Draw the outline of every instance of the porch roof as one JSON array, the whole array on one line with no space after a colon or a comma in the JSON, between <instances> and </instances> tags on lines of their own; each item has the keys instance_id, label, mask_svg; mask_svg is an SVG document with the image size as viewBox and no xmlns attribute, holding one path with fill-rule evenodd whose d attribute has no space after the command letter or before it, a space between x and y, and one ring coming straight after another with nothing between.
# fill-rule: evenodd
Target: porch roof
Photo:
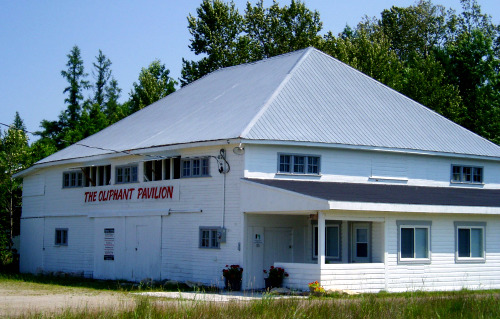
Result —
<instances>
[{"instance_id":1,"label":"porch roof","mask_svg":"<svg viewBox=\"0 0 500 319\"><path fill-rule=\"evenodd\" d=\"M400 185L376 184L346 183L333 182L311 181L268 179L255 179L245 178L244 180L320 199L329 201L342 202L374 203L389 204L418 205L457 206L484 207L500 208L500 189L485 189L454 187L431 187Z\"/></svg>"}]
</instances>

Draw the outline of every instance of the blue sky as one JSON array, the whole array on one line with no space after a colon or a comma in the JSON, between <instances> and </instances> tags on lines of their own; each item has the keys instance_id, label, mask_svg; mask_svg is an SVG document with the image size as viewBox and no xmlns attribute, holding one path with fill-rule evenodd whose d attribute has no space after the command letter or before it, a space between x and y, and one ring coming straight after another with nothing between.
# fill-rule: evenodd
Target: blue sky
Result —
<instances>
[{"instance_id":1,"label":"blue sky","mask_svg":"<svg viewBox=\"0 0 500 319\"><path fill-rule=\"evenodd\" d=\"M92 82L92 66L99 49L111 60L113 73L123 91L121 101L128 99L132 84L137 78L142 67L146 67L155 59L160 59L170 71L173 78L179 79L182 59L198 59L188 48L190 36L188 31L186 18L191 12L194 16L201 0L165 1L152 0L134 1L103 1L91 0L79 1L57 0L38 1L16 0L0 0L0 98L0 122L11 124L17 110L30 131L38 130L41 119L56 120L60 112L66 108L63 91L67 84L60 74L68 60L66 56L74 45L78 45L81 50L86 70ZM407 0L305 0L306 6L310 9L319 11L323 25L323 33L331 31L336 35L347 24L354 26L366 15L379 17L381 11L394 5L407 6L416 2ZM478 0L484 12L490 14L496 24L500 24L500 6L497 0ZM443 0L433 2L460 11L459 0ZM234 0L240 12L244 11L246 0ZM290 0L280 0L280 5L290 4ZM265 7L273 3L269 0L264 0Z\"/></svg>"}]
</instances>

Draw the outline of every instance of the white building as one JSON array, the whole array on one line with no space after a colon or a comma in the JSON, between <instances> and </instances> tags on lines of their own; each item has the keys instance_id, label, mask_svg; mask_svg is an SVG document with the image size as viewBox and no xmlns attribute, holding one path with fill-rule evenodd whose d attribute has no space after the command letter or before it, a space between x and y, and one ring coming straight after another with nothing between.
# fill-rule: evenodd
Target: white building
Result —
<instances>
[{"instance_id":1,"label":"white building","mask_svg":"<svg viewBox=\"0 0 500 319\"><path fill-rule=\"evenodd\" d=\"M24 180L20 259L22 272L54 271L77 272L95 278L139 280L143 278L189 280L223 287L222 270L226 264L240 264L244 269L243 288L263 288L263 269L280 264L290 275L283 285L307 290L307 283L317 280L325 287L374 292L379 291L477 289L500 288L500 147L482 138L344 64L312 48L308 48L278 57L216 71L96 134L42 160L19 174Z\"/></svg>"}]
</instances>

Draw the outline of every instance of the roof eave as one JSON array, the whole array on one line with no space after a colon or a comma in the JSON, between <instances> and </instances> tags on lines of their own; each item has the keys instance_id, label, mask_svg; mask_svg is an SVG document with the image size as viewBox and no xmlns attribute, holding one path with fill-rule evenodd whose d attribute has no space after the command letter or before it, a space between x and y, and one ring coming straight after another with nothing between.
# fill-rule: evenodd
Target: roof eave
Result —
<instances>
[{"instance_id":1,"label":"roof eave","mask_svg":"<svg viewBox=\"0 0 500 319\"><path fill-rule=\"evenodd\" d=\"M175 144L154 146L146 148L140 148L132 150L127 150L128 155L122 152L116 152L90 156L73 158L53 161L40 163L36 163L32 166L13 175L14 178L22 178L40 169L57 165L76 164L80 164L84 162L110 160L118 157L129 156L143 156L143 153L155 153L180 149L188 147L190 148L194 147L198 147L222 145L237 144L241 142L241 138L224 138L224 139L205 141L192 142Z\"/></svg>"},{"instance_id":2,"label":"roof eave","mask_svg":"<svg viewBox=\"0 0 500 319\"><path fill-rule=\"evenodd\" d=\"M244 139L243 137L242 143L251 144L276 145L302 146L326 148L343 149L354 150L371 151L384 152L403 153L419 155L434 156L482 160L496 161L500 162L500 157L483 155L454 153L443 152L423 150L413 149L395 148L379 146L361 145L354 145L334 143L307 141L292 141L270 140Z\"/></svg>"}]
</instances>

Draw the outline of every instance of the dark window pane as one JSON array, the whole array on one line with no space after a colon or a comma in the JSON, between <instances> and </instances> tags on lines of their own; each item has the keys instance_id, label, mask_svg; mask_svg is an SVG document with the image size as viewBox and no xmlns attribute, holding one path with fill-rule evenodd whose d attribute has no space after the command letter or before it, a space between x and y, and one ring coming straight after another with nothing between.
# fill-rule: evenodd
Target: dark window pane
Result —
<instances>
[{"instance_id":1,"label":"dark window pane","mask_svg":"<svg viewBox=\"0 0 500 319\"><path fill-rule=\"evenodd\" d=\"M463 181L467 182L471 182L472 180L472 168L470 167L463 167Z\"/></svg>"},{"instance_id":2,"label":"dark window pane","mask_svg":"<svg viewBox=\"0 0 500 319\"><path fill-rule=\"evenodd\" d=\"M453 170L452 181L456 182L460 182L461 180L461 166L453 166Z\"/></svg>"},{"instance_id":3,"label":"dark window pane","mask_svg":"<svg viewBox=\"0 0 500 319\"><path fill-rule=\"evenodd\" d=\"M401 228L401 258L413 258L414 256L414 229L412 228Z\"/></svg>"},{"instance_id":4,"label":"dark window pane","mask_svg":"<svg viewBox=\"0 0 500 319\"><path fill-rule=\"evenodd\" d=\"M318 238L319 234L318 233L318 227L314 227L314 255L317 256L318 256Z\"/></svg>"},{"instance_id":5,"label":"dark window pane","mask_svg":"<svg viewBox=\"0 0 500 319\"><path fill-rule=\"evenodd\" d=\"M289 155L280 155L280 164L279 171L282 172L290 172L290 168L291 156Z\"/></svg>"},{"instance_id":6,"label":"dark window pane","mask_svg":"<svg viewBox=\"0 0 500 319\"><path fill-rule=\"evenodd\" d=\"M470 257L470 229L458 229L458 256L461 257Z\"/></svg>"},{"instance_id":7,"label":"dark window pane","mask_svg":"<svg viewBox=\"0 0 500 319\"><path fill-rule=\"evenodd\" d=\"M308 157L308 169L307 173L312 174L318 174L319 172L319 157Z\"/></svg>"},{"instance_id":8,"label":"dark window pane","mask_svg":"<svg viewBox=\"0 0 500 319\"><path fill-rule=\"evenodd\" d=\"M180 178L181 170L180 165L181 161L180 157L175 157L173 160L173 164L174 172L173 177L174 179L178 179Z\"/></svg>"},{"instance_id":9,"label":"dark window pane","mask_svg":"<svg viewBox=\"0 0 500 319\"><path fill-rule=\"evenodd\" d=\"M326 227L326 236L325 240L326 244L326 256L329 257L339 257L339 228L335 226L336 227Z\"/></svg>"},{"instance_id":10,"label":"dark window pane","mask_svg":"<svg viewBox=\"0 0 500 319\"><path fill-rule=\"evenodd\" d=\"M303 156L294 156L294 173L305 173L305 157Z\"/></svg>"},{"instance_id":11,"label":"dark window pane","mask_svg":"<svg viewBox=\"0 0 500 319\"><path fill-rule=\"evenodd\" d=\"M368 257L368 244L366 243L357 243L356 246L356 256L359 257Z\"/></svg>"},{"instance_id":12,"label":"dark window pane","mask_svg":"<svg viewBox=\"0 0 500 319\"><path fill-rule=\"evenodd\" d=\"M158 160L154 161L154 180L162 180L162 162L161 160Z\"/></svg>"},{"instance_id":13,"label":"dark window pane","mask_svg":"<svg viewBox=\"0 0 500 319\"><path fill-rule=\"evenodd\" d=\"M473 182L476 183L482 183L482 168L474 168L473 171Z\"/></svg>"}]
</instances>

